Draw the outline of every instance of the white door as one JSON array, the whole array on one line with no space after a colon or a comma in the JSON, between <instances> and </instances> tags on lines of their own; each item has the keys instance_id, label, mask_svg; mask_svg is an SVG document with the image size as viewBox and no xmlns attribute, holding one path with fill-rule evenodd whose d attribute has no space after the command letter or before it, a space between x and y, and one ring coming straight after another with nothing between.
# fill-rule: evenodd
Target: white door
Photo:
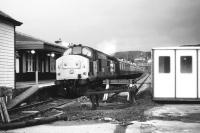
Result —
<instances>
[{"instance_id":1,"label":"white door","mask_svg":"<svg viewBox=\"0 0 200 133\"><path fill-rule=\"evenodd\" d=\"M175 51L173 50L155 50L154 55L154 98L175 98Z\"/></svg>"},{"instance_id":2,"label":"white door","mask_svg":"<svg viewBox=\"0 0 200 133\"><path fill-rule=\"evenodd\" d=\"M200 50L198 50L198 75L197 73L198 77L198 98L200 98Z\"/></svg>"},{"instance_id":3,"label":"white door","mask_svg":"<svg viewBox=\"0 0 200 133\"><path fill-rule=\"evenodd\" d=\"M179 98L197 98L197 51L195 50L177 50L176 53L176 97Z\"/></svg>"}]
</instances>

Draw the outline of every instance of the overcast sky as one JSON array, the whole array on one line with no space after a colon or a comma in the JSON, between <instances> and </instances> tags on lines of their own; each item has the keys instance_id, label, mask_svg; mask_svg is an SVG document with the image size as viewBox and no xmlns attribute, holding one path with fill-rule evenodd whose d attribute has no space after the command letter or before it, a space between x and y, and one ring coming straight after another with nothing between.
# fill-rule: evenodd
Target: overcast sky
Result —
<instances>
[{"instance_id":1,"label":"overcast sky","mask_svg":"<svg viewBox=\"0 0 200 133\"><path fill-rule=\"evenodd\" d=\"M93 47L108 53L111 53L115 51L138 50L149 50L153 47L162 46L173 46L185 44L200 44L200 0L0 0L0 10L1 10L23 23L19 28L18 26L16 30L45 40L54 42L60 38L64 41L79 44L79 43Z\"/></svg>"}]
</instances>

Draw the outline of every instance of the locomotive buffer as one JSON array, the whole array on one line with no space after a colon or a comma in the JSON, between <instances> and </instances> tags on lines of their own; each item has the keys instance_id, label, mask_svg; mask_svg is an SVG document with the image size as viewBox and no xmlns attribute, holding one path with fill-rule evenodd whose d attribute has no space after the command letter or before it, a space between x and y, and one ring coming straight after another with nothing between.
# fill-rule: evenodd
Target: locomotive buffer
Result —
<instances>
[{"instance_id":1,"label":"locomotive buffer","mask_svg":"<svg viewBox=\"0 0 200 133\"><path fill-rule=\"evenodd\" d=\"M110 97L113 97L117 95L122 92L128 92L127 101L128 101L132 104L136 103L135 98L135 94L136 96L137 90L138 90L136 84L135 86L136 80L130 79L110 79L112 80L107 79L103 81L103 85L104 83L106 86L105 90L101 91L88 91L85 95L89 96L92 104L92 109L97 109L95 108L99 106L99 96L100 94L104 94L103 99L103 101L107 101L108 99L108 94L111 93L115 93Z\"/></svg>"}]
</instances>

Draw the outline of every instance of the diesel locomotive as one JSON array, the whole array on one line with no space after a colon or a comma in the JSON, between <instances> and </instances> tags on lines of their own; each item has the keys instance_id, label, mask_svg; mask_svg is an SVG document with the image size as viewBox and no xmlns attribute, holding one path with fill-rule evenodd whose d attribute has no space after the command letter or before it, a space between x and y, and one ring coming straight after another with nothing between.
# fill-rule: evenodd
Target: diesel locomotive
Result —
<instances>
[{"instance_id":1,"label":"diesel locomotive","mask_svg":"<svg viewBox=\"0 0 200 133\"><path fill-rule=\"evenodd\" d=\"M126 79L130 78L133 79L138 77L142 75L142 72L139 70L137 68L133 63L115 58L115 57L111 56L99 51L87 46L79 45L72 45L64 52L63 56L62 56L56 60L56 79L55 84L60 87L59 88L61 91L63 96L76 98L75 97L83 96L89 89L95 90L99 90L103 88L102 83L104 79Z\"/></svg>"}]
</instances>

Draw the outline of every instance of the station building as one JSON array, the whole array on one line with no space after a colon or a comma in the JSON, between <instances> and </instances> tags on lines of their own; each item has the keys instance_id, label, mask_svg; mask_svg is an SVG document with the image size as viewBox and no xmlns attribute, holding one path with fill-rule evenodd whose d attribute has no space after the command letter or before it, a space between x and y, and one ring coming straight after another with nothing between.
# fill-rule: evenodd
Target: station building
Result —
<instances>
[{"instance_id":1,"label":"station building","mask_svg":"<svg viewBox=\"0 0 200 133\"><path fill-rule=\"evenodd\" d=\"M15 28L16 26L20 26L22 23L14 19L5 13L1 11L0 12L0 86L12 87L13 89L15 86L15 48Z\"/></svg>"},{"instance_id":2,"label":"station building","mask_svg":"<svg viewBox=\"0 0 200 133\"><path fill-rule=\"evenodd\" d=\"M39 80L44 80L55 79L56 77L56 59L61 56L66 49L66 47L55 43L48 42L38 38L22 33L17 32L16 35L16 81L34 81L35 79L35 72L38 71L38 76Z\"/></svg>"}]
</instances>

